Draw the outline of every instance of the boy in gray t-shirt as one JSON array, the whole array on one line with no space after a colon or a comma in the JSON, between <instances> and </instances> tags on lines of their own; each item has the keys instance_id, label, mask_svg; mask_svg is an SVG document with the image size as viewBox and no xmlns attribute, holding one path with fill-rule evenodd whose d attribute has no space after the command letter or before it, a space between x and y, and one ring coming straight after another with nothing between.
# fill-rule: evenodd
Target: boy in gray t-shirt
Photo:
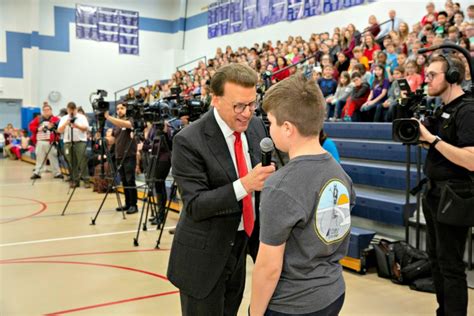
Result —
<instances>
[{"instance_id":1,"label":"boy in gray t-shirt","mask_svg":"<svg viewBox=\"0 0 474 316\"><path fill-rule=\"evenodd\" d=\"M320 90L313 81L297 75L286 79L273 86L266 94L263 106L271 123L270 132L277 148L289 154L290 162L267 179L261 196L260 215L260 247L253 275L250 315L337 315L341 309L344 301L345 285L342 274L342 267L339 262L346 254L348 249L351 223L350 212L355 202L355 194L352 187L352 181L335 160L320 145L318 136L323 124L325 101Z\"/></svg>"}]
</instances>

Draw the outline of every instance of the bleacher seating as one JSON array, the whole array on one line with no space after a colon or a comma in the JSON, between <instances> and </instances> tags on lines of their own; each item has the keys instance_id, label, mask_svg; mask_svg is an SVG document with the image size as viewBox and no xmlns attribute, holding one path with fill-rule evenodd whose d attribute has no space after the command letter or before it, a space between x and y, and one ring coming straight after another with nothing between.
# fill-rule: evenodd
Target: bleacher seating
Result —
<instances>
[{"instance_id":1,"label":"bleacher seating","mask_svg":"<svg viewBox=\"0 0 474 316\"><path fill-rule=\"evenodd\" d=\"M402 226L404 223L406 163L406 146L391 141L391 123L358 123L326 122L324 126L325 131L336 144L341 157L341 164L353 181L356 189L357 197L356 205L353 210L352 215L388 224ZM410 176L412 188L416 183L416 167L411 166ZM408 207L411 216L415 208L415 201L412 197ZM411 154L412 162L415 162L416 149L412 147ZM423 159L427 152L423 151Z\"/></svg>"}]
</instances>

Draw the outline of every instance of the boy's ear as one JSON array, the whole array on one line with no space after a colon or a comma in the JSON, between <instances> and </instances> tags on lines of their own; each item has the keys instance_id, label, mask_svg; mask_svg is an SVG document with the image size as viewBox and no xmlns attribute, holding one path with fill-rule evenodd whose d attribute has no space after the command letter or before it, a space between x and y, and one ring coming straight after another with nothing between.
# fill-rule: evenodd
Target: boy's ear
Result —
<instances>
[{"instance_id":1,"label":"boy's ear","mask_svg":"<svg viewBox=\"0 0 474 316\"><path fill-rule=\"evenodd\" d=\"M291 122L285 121L282 125L284 131L287 137L288 137L294 134L296 128Z\"/></svg>"}]
</instances>

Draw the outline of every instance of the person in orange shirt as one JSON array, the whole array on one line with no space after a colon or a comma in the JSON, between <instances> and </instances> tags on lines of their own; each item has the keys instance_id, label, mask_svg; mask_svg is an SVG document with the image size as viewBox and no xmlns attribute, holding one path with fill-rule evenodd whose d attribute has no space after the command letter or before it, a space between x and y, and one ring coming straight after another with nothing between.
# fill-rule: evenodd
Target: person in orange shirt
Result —
<instances>
[{"instance_id":1,"label":"person in orange shirt","mask_svg":"<svg viewBox=\"0 0 474 316\"><path fill-rule=\"evenodd\" d=\"M362 50L360 47L355 47L353 50L353 54L355 59L357 59L359 63L365 66L366 70L369 70L369 61L367 57L363 55L363 51Z\"/></svg>"}]
</instances>

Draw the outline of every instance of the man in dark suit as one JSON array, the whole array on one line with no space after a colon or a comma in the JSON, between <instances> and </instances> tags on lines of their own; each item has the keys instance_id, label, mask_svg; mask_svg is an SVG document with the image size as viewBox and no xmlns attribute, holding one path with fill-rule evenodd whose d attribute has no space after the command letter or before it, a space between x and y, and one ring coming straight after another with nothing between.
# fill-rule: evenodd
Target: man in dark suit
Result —
<instances>
[{"instance_id":1,"label":"man in dark suit","mask_svg":"<svg viewBox=\"0 0 474 316\"><path fill-rule=\"evenodd\" d=\"M179 187L184 204L177 227L171 250L168 272L168 279L180 289L181 305L183 315L206 316L236 315L242 299L245 283L246 254L250 253L254 259L258 248L258 205L259 193L265 180L275 169L273 165L264 167L259 164L261 158L259 142L268 134L262 121L254 116L257 74L247 66L236 64L230 64L219 69L212 78L211 84L213 108L201 118L175 136L173 145L172 162L173 175Z\"/></svg>"}]
</instances>

